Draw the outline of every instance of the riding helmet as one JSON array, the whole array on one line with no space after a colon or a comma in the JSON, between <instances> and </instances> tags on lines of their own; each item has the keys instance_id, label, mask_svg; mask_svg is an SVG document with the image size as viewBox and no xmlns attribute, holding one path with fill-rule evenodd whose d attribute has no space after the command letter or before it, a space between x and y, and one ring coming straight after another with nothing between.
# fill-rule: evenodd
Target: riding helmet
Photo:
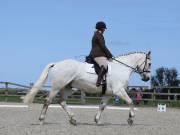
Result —
<instances>
[{"instance_id":1,"label":"riding helmet","mask_svg":"<svg viewBox=\"0 0 180 135\"><path fill-rule=\"evenodd\" d=\"M102 21L100 21L96 23L96 27L94 28L99 29L103 29L101 28L107 29L106 26L106 24Z\"/></svg>"}]
</instances>

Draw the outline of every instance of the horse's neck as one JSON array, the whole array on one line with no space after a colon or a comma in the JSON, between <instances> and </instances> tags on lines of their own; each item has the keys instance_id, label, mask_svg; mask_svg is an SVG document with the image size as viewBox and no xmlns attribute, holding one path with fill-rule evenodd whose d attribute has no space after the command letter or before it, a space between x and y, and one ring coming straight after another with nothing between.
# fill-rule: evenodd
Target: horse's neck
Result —
<instances>
[{"instance_id":1,"label":"horse's neck","mask_svg":"<svg viewBox=\"0 0 180 135\"><path fill-rule=\"evenodd\" d=\"M116 58L118 60L122 62L127 65L132 67L135 68L138 66L136 65L140 65L140 62L141 64L144 58L144 54L140 53L135 53L133 54L126 55L124 56L120 56Z\"/></svg>"}]
</instances>

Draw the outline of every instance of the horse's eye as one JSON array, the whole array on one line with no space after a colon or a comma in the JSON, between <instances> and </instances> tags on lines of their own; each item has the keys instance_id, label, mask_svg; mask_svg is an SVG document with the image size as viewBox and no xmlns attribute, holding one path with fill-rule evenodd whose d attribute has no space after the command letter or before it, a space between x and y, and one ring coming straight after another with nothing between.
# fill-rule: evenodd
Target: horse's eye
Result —
<instances>
[{"instance_id":1,"label":"horse's eye","mask_svg":"<svg viewBox=\"0 0 180 135\"><path fill-rule=\"evenodd\" d=\"M140 69L138 65L136 68L138 71Z\"/></svg>"}]
</instances>

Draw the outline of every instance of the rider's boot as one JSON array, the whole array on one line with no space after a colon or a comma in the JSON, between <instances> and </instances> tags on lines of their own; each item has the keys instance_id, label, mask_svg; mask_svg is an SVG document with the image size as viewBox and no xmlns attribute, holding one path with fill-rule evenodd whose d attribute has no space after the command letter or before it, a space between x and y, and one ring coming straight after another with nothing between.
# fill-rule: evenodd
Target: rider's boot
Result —
<instances>
[{"instance_id":1,"label":"rider's boot","mask_svg":"<svg viewBox=\"0 0 180 135\"><path fill-rule=\"evenodd\" d=\"M103 79L103 77L106 73L107 71L105 67L103 66L101 66L98 76L98 78L96 84L97 87L100 86Z\"/></svg>"}]
</instances>

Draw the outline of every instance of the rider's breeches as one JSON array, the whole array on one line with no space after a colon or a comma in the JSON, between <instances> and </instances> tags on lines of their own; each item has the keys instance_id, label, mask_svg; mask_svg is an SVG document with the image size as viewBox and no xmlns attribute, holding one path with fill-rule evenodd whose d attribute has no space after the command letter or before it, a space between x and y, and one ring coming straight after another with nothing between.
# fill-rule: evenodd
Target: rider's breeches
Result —
<instances>
[{"instance_id":1,"label":"rider's breeches","mask_svg":"<svg viewBox=\"0 0 180 135\"><path fill-rule=\"evenodd\" d=\"M108 61L107 58L102 56L103 57L98 57L94 58L94 61L100 66L98 67L105 66L103 67L107 69L108 65Z\"/></svg>"}]
</instances>

